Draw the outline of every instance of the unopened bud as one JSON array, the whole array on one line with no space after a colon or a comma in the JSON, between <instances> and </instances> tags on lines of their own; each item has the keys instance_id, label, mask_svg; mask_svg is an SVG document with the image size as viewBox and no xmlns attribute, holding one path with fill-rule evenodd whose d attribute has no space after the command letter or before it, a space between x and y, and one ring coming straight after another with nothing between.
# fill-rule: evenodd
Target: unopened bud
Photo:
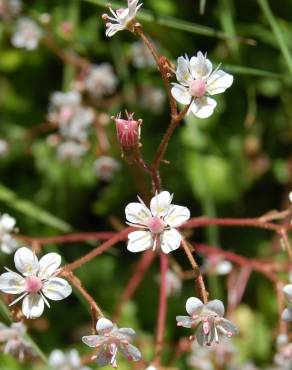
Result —
<instances>
[{"instance_id":1,"label":"unopened bud","mask_svg":"<svg viewBox=\"0 0 292 370\"><path fill-rule=\"evenodd\" d=\"M122 148L126 150L132 149L138 147L140 138L140 128L142 121L143 120L135 120L133 117L134 113L130 114L126 111L127 117L127 119L122 119L120 113L117 117L113 117L116 123L116 127L118 140Z\"/></svg>"}]
</instances>

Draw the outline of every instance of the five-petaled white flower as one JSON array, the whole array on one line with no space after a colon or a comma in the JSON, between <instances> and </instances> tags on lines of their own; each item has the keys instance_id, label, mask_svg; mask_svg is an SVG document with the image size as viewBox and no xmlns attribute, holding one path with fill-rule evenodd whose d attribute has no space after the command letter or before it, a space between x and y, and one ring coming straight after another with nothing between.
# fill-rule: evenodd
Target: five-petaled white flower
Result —
<instances>
[{"instance_id":1,"label":"five-petaled white flower","mask_svg":"<svg viewBox=\"0 0 292 370\"><path fill-rule=\"evenodd\" d=\"M134 22L137 12L143 4L138 4L139 0L128 0L128 7L119 9L115 11L109 6L109 9L112 15L111 17L107 14L103 14L102 18L106 21L111 21L106 23L106 37L110 37L119 31L127 29L133 31Z\"/></svg>"},{"instance_id":2,"label":"five-petaled white flower","mask_svg":"<svg viewBox=\"0 0 292 370\"><path fill-rule=\"evenodd\" d=\"M132 203L128 204L125 210L127 220L129 225L143 230L131 232L128 236L129 241L128 244L127 249L132 252L140 252L151 248L154 250L159 245L164 253L169 253L180 247L182 235L175 229L185 223L190 217L190 211L185 207L171 204L173 196L168 191L164 191L152 197L150 204L150 209L148 209L142 200L138 197L140 203Z\"/></svg>"},{"instance_id":3,"label":"five-petaled white flower","mask_svg":"<svg viewBox=\"0 0 292 370\"><path fill-rule=\"evenodd\" d=\"M27 49L28 50L33 50L37 48L40 40L42 36L42 30L35 21L29 18L23 17L17 21L16 31L12 37L11 42L14 47Z\"/></svg>"},{"instance_id":4,"label":"five-petaled white flower","mask_svg":"<svg viewBox=\"0 0 292 370\"><path fill-rule=\"evenodd\" d=\"M190 60L187 56L178 58L177 63L176 77L179 83L180 84L174 83L171 92L174 98L180 103L184 105L187 105L191 103L188 113L191 111L193 114L200 118L206 118L211 116L217 104L215 100L209 97L209 95L215 95L223 92L233 84L233 76L217 68L212 72L212 63L201 52L197 52L197 56L193 56Z\"/></svg>"},{"instance_id":5,"label":"five-petaled white flower","mask_svg":"<svg viewBox=\"0 0 292 370\"><path fill-rule=\"evenodd\" d=\"M219 341L219 334L230 337L238 332L237 328L227 319L223 318L224 312L224 304L219 300L213 300L205 304L199 299L195 297L190 297L186 303L186 310L189 316L177 316L176 318L178 326L182 326L186 328L195 328L195 334L197 341L200 345L211 345L214 340L218 343Z\"/></svg>"},{"instance_id":6,"label":"five-petaled white flower","mask_svg":"<svg viewBox=\"0 0 292 370\"><path fill-rule=\"evenodd\" d=\"M0 322L0 342L5 344L3 350L4 353L8 353L15 357L20 361L24 360L26 356L32 356L34 353L33 349L29 341L25 337L26 332L26 328L24 324L20 322L14 322L8 327L4 324Z\"/></svg>"},{"instance_id":7,"label":"five-petaled white flower","mask_svg":"<svg viewBox=\"0 0 292 370\"><path fill-rule=\"evenodd\" d=\"M10 254L15 251L18 247L18 243L11 234L15 232L16 232L15 226L16 222L14 218L7 214L3 214L0 218L0 250L6 254Z\"/></svg>"},{"instance_id":8,"label":"five-petaled white flower","mask_svg":"<svg viewBox=\"0 0 292 370\"><path fill-rule=\"evenodd\" d=\"M26 247L22 247L15 252L14 259L15 267L21 274L12 271L7 268L4 268L8 271L0 275L0 290L5 293L21 295L13 301L10 306L23 299L22 308L23 314L29 319L33 319L41 316L44 309L44 302L49 308L50 306L46 298L57 301L67 297L72 293L72 288L66 280L55 276L61 263L61 256L56 253L49 253L45 255L38 261L38 259L33 251Z\"/></svg>"},{"instance_id":9,"label":"five-petaled white flower","mask_svg":"<svg viewBox=\"0 0 292 370\"><path fill-rule=\"evenodd\" d=\"M141 358L141 354L139 350L134 346L130 343L136 334L134 330L130 328L119 328L109 320L105 318L100 318L97 323L96 327L97 335L93 335L87 336L82 337L82 341L87 345L98 349L98 351L95 357L96 361L99 366L103 366L110 365L115 368L117 367L116 357L119 350L124 355L127 360L132 361L139 361Z\"/></svg>"},{"instance_id":10,"label":"five-petaled white flower","mask_svg":"<svg viewBox=\"0 0 292 370\"><path fill-rule=\"evenodd\" d=\"M59 370L90 370L90 368L86 366L83 366L78 351L73 349L66 353L65 353L60 350L57 349L52 351L49 357L48 361L51 368Z\"/></svg>"}]
</instances>

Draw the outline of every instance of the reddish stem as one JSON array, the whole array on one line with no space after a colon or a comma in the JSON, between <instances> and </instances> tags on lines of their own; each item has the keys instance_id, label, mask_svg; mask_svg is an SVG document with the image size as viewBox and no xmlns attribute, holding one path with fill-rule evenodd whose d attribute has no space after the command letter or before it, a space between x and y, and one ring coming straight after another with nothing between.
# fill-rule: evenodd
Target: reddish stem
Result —
<instances>
[{"instance_id":1,"label":"reddish stem","mask_svg":"<svg viewBox=\"0 0 292 370\"><path fill-rule=\"evenodd\" d=\"M151 265L156 255L152 250L149 250L144 253L136 265L134 272L122 294L120 298L119 297L119 302L117 306L113 321L117 322L119 318L123 304L130 300L135 293L139 286L145 274Z\"/></svg>"},{"instance_id":2,"label":"reddish stem","mask_svg":"<svg viewBox=\"0 0 292 370\"><path fill-rule=\"evenodd\" d=\"M154 361L158 366L160 363L161 354L163 349L164 337L166 319L167 309L167 295L166 276L168 268L168 256L162 252L160 254L160 290L159 307L157 323L156 345L155 348L155 359Z\"/></svg>"}]
</instances>

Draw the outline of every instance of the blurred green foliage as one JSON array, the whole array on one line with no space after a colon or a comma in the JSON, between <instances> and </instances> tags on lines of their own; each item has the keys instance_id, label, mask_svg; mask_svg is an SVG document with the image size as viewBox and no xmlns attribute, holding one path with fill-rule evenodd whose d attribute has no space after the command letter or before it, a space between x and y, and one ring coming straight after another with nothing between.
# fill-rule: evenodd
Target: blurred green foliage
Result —
<instances>
[{"instance_id":1,"label":"blurred green foliage","mask_svg":"<svg viewBox=\"0 0 292 370\"><path fill-rule=\"evenodd\" d=\"M287 193L291 190L292 174L292 125L291 84L292 22L291 1L244 0L209 0L200 2L187 0L145 0L138 18L148 34L158 45L160 52L175 62L177 57L186 54L193 56L199 50L207 52L214 65L222 63L222 68L235 76L234 84L224 95L218 98L218 108L211 118L203 120L190 116L181 124L169 146L166 157L170 164L163 164L161 171L164 188L175 193L175 203L189 206L193 216L207 215L213 217L249 217L261 215L271 209L282 209L288 206ZM124 163L111 182L106 183L96 177L92 166L98 145L92 137L93 147L78 166L60 161L46 140L47 133L42 133L31 140L28 134L35 127L46 121L50 95L55 91L68 90L74 74L72 67L65 65L44 45L31 52L13 48L9 40L15 26L13 20L0 22L0 136L11 144L9 154L0 160L0 196L1 212L7 212L16 218L21 235L44 236L81 230L86 231L111 230L117 225L124 224L124 206L139 194L146 195L150 188L150 180L137 169ZM159 114L141 106L140 95L142 85L163 87L156 68L137 69L133 67L130 56L135 36L127 32L119 33L111 39L105 39L103 22L100 17L106 0L34 0L24 2L23 13L37 20L42 13L50 13L54 37L61 48L72 50L94 63L111 62L119 79L118 98L109 104L104 102L96 105L97 111L112 116L125 108L143 119L142 134L143 156L150 161L170 120L166 101ZM244 304L236 313L241 333L236 342L240 346L242 358L261 364L271 360L273 347L271 335L276 326L277 314L275 301L271 302L272 286L262 278L252 275L243 298ZM47 355L53 348L77 347L83 352L87 351L80 342L80 333L89 332L90 318L88 308L79 296L75 295L46 311L45 318L31 325L32 336ZM132 272L137 256L128 254L123 242L109 253L99 257L77 272L84 285L110 316ZM158 299L157 262L147 274L134 300L125 306L121 323L135 327L147 344L146 359L150 359L152 354L151 339L155 325ZM271 233L256 230L218 229L214 227L194 234L193 239L238 252L243 255L269 257L273 254ZM167 321L167 339L171 342L188 333L175 328L174 315L184 312L184 300L192 294L192 283L185 283L181 297L171 298ZM86 243L58 247L65 259L71 262L92 248ZM114 124L105 127L110 143L110 155L120 160ZM30 368L19 365L7 355L1 355L0 370ZM72 22L73 32L68 36L62 34L60 28L63 21ZM182 253L178 251L175 257L187 269L187 264ZM1 265L12 265L11 257L1 256ZM205 11L203 15L199 15L199 4ZM0 315L6 323L5 311ZM183 362L178 362L179 369L184 367ZM225 279L218 282L224 288ZM47 251L57 246L47 246ZM168 347L166 358L171 355ZM123 362L121 368L128 368Z\"/></svg>"}]
</instances>

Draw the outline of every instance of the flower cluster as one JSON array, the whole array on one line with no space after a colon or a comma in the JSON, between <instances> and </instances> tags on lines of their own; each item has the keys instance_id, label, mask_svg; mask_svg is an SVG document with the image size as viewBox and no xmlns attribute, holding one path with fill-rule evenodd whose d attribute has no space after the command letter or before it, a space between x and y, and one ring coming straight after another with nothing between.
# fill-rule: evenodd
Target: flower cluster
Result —
<instances>
[{"instance_id":1,"label":"flower cluster","mask_svg":"<svg viewBox=\"0 0 292 370\"><path fill-rule=\"evenodd\" d=\"M85 344L89 346L97 349L96 360L97 364L100 366L110 365L115 368L117 367L117 363L116 359L118 352L121 352L127 360L132 361L139 361L141 358L141 354L139 350L134 346L130 342L132 341L136 334L134 330L130 328L119 328L109 320L105 318L100 318L97 323L96 327L97 335L84 336L82 340Z\"/></svg>"},{"instance_id":2,"label":"flower cluster","mask_svg":"<svg viewBox=\"0 0 292 370\"><path fill-rule=\"evenodd\" d=\"M18 242L15 239L12 234L16 232L18 230L15 228L16 222L16 220L12 217L7 214L3 214L0 218L0 250L6 254L10 254L16 250L18 246Z\"/></svg>"},{"instance_id":3,"label":"flower cluster","mask_svg":"<svg viewBox=\"0 0 292 370\"><path fill-rule=\"evenodd\" d=\"M88 141L88 130L94 119L94 113L92 109L82 105L82 98L79 92L75 91L70 91L66 93L60 92L55 92L51 97L51 104L48 116L49 121L57 125L61 141L58 147L58 155L61 160L69 159L77 163L82 156L87 152L89 146Z\"/></svg>"},{"instance_id":4,"label":"flower cluster","mask_svg":"<svg viewBox=\"0 0 292 370\"><path fill-rule=\"evenodd\" d=\"M211 61L206 58L201 52L197 52L197 56L193 56L190 60L187 56L178 58L177 63L176 77L179 84L174 82L171 92L174 98L180 103L184 105L190 105L189 112L191 112L199 118L206 118L211 116L217 104L210 96L222 93L233 84L233 76L217 68L213 70Z\"/></svg>"},{"instance_id":5,"label":"flower cluster","mask_svg":"<svg viewBox=\"0 0 292 370\"><path fill-rule=\"evenodd\" d=\"M82 365L79 353L77 350L71 350L67 353L65 353L60 350L56 349L57 350L52 351L49 357L48 362L49 364L52 369L61 370L90 370L90 368Z\"/></svg>"},{"instance_id":6,"label":"flower cluster","mask_svg":"<svg viewBox=\"0 0 292 370\"><path fill-rule=\"evenodd\" d=\"M214 340L217 344L219 341L219 335L230 337L237 333L237 328L228 320L224 318L224 304L219 300L213 300L205 304L199 299L195 297L190 297L186 303L186 310L189 316L177 316L176 318L178 326L182 326L186 328L194 328L197 341L201 346L207 345L211 345Z\"/></svg>"},{"instance_id":7,"label":"flower cluster","mask_svg":"<svg viewBox=\"0 0 292 370\"><path fill-rule=\"evenodd\" d=\"M140 197L138 197L139 203L132 203L128 204L125 210L126 218L129 225L141 230L132 232L128 236L129 240L127 249L132 252L140 252L149 249L161 248L164 253L169 253L179 248L181 243L181 235L176 228L184 224L190 218L190 211L185 207L171 204L173 196L168 191L164 191L152 197L149 210Z\"/></svg>"},{"instance_id":8,"label":"flower cluster","mask_svg":"<svg viewBox=\"0 0 292 370\"><path fill-rule=\"evenodd\" d=\"M0 275L0 290L6 294L19 295L10 305L10 306L23 299L22 306L22 311L24 316L29 319L34 319L41 316L44 310L44 304L50 307L47 299L57 301L67 298L73 290L66 280L56 276L59 267L61 263L61 256L56 253L49 253L44 255L39 261L33 251L26 247L22 247L17 250L14 256L14 260L15 266L19 273L14 272L7 268L4 268L8 271Z\"/></svg>"},{"instance_id":9,"label":"flower cluster","mask_svg":"<svg viewBox=\"0 0 292 370\"><path fill-rule=\"evenodd\" d=\"M18 15L20 12L22 8L22 4L20 0L0 0L0 17L4 19L9 19Z\"/></svg>"},{"instance_id":10,"label":"flower cluster","mask_svg":"<svg viewBox=\"0 0 292 370\"><path fill-rule=\"evenodd\" d=\"M20 322L14 322L9 327L2 323L0 323L0 342L4 344L3 352L10 354L18 359L22 362L26 356L32 356L34 353L33 349L29 341L25 338L26 328L24 324Z\"/></svg>"},{"instance_id":11,"label":"flower cluster","mask_svg":"<svg viewBox=\"0 0 292 370\"><path fill-rule=\"evenodd\" d=\"M14 47L19 48L23 48L30 51L36 49L42 36L42 30L35 21L29 18L24 17L17 20L16 30L12 37L11 42Z\"/></svg>"}]
</instances>

